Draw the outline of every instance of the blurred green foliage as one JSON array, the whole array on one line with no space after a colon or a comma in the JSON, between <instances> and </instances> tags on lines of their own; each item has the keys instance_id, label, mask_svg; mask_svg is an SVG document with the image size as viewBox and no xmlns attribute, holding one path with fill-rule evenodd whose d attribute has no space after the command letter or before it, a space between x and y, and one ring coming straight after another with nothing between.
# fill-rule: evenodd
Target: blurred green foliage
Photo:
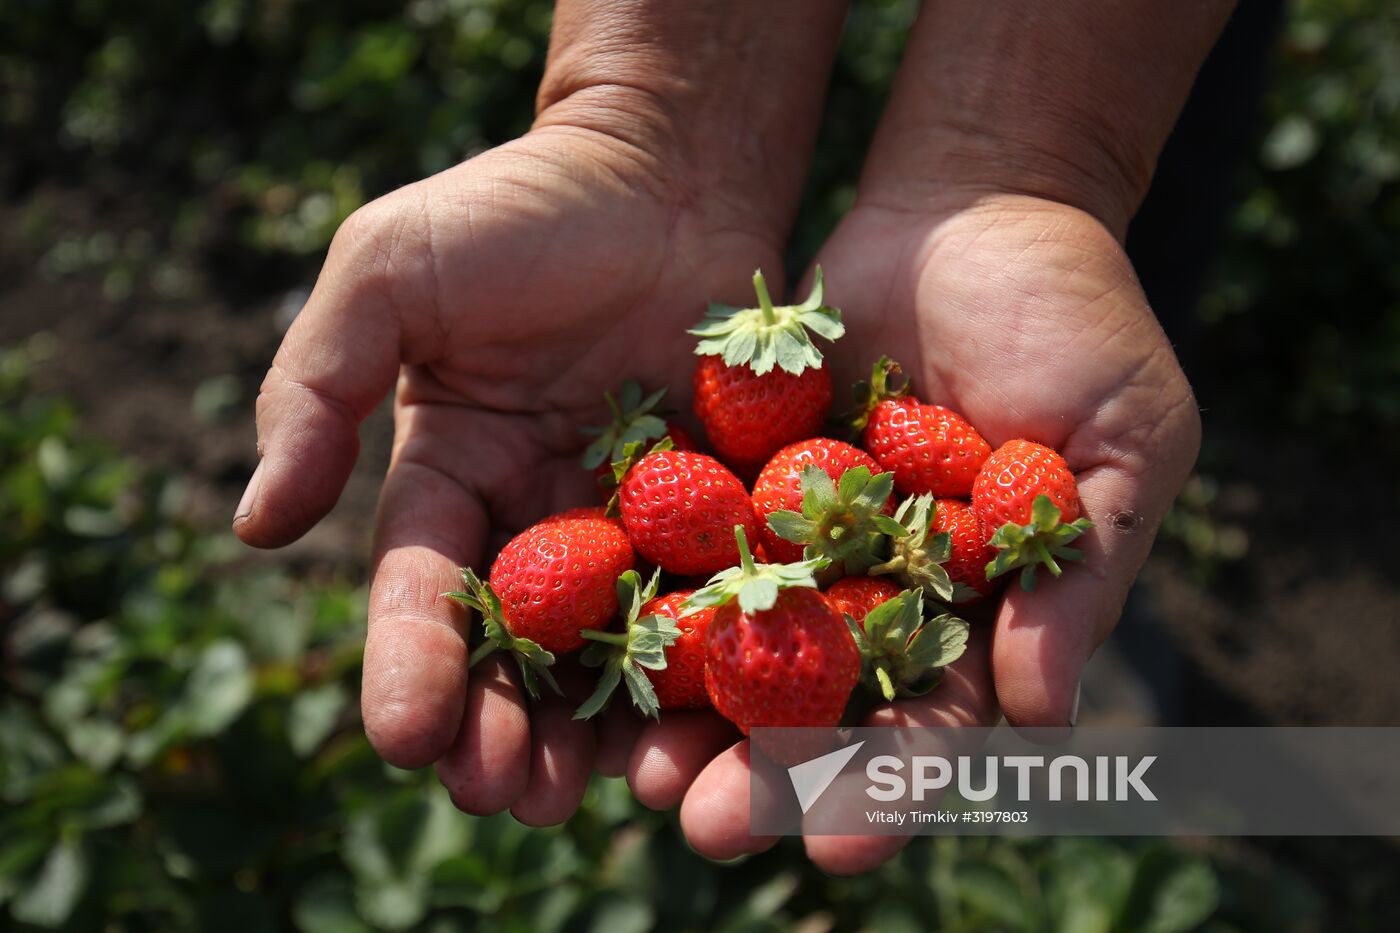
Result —
<instances>
[{"instance_id":1,"label":"blurred green foliage","mask_svg":"<svg viewBox=\"0 0 1400 933\"><path fill-rule=\"evenodd\" d=\"M201 535L180 518L180 487L83 438L66 404L28 392L28 371L40 353L11 351L0 359L0 609L4 635L0 724L0 913L21 928L80 930L271 930L291 926L314 933L368 930L814 930L870 927L898 930L1117 931L1214 931L1307 929L1320 907L1307 885L1289 876L1247 872L1163 844L1086 840L944 839L917 843L878 874L845 881L812 870L795 839L738 867L709 864L687 850L671 816L643 811L620 780L595 779L579 814L561 829L527 830L507 814L478 820L458 813L430 771L404 772L380 763L362 734L356 702L365 606L362 588L239 563L241 552L229 534Z\"/></svg>"},{"instance_id":2,"label":"blurred green foliage","mask_svg":"<svg viewBox=\"0 0 1400 933\"><path fill-rule=\"evenodd\" d=\"M1400 425L1400 156L1400 6L1388 0L1297 0L1288 13L1277 54L1258 153L1244 166L1240 203L1232 218L1212 286L1200 305L1202 362L1230 388L1219 399L1241 423L1263 428L1304 427L1324 440L1382 445L1395 456Z\"/></svg>"}]
</instances>

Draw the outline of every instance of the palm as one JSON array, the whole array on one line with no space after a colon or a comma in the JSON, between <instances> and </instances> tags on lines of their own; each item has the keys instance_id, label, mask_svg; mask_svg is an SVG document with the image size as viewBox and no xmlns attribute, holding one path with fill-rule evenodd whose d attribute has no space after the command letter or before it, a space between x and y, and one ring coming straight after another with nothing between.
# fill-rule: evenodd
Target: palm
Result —
<instances>
[{"instance_id":1,"label":"palm","mask_svg":"<svg viewBox=\"0 0 1400 933\"><path fill-rule=\"evenodd\" d=\"M579 428L607 417L601 396L627 375L650 387L668 386L680 404L688 392L690 347L676 336L695 321L707 298L743 299L755 264L778 269L773 239L723 213L682 210L611 170L580 171L579 143L571 140L567 160L556 159L548 140L535 136L513 143L422 184L427 225L432 231L433 257L419 278L399 279L403 306L434 308L432 355L405 368L398 399L398 446L480 498L490 511L492 533L512 534L543 514L588 500L590 477L578 467Z\"/></svg>"},{"instance_id":2,"label":"palm","mask_svg":"<svg viewBox=\"0 0 1400 933\"><path fill-rule=\"evenodd\" d=\"M477 565L499 543L549 511L590 501L589 475L577 465L581 427L605 416L602 394L626 376L673 388L683 402L689 371L689 347L677 337L710 298L741 301L756 263L776 270L778 232L741 206L668 188L664 173L605 137L564 129L543 130L377 201L342 227L307 308L287 336L259 399L259 435L265 453L250 514L242 514L234 527L250 544L275 545L294 539L332 505L356 456L355 425L397 380L394 453L380 499L362 701L366 732L388 761L410 768L433 762L459 805L475 813L509 808L526 823L559 823L577 807L593 764L594 728L571 721L572 704L550 697L528 710L509 666L494 657L466 675L466 619L441 593L459 588L458 566Z\"/></svg>"},{"instance_id":3,"label":"palm","mask_svg":"<svg viewBox=\"0 0 1400 933\"><path fill-rule=\"evenodd\" d=\"M862 377L880 354L896 356L911 377L918 397L959 410L995 445L1021 435L1061 449L1077 476L1086 511L1100 526L1083 540L1087 562L1034 594L1009 589L1002 603L974 625L973 642L941 686L926 699L901 702L873 713L872 722L952 726L991 725L1002 711L1017 724L1058 726L1070 719L1081 664L1110 628L1160 517L1194 458L1198 430L1190 391L1116 241L1088 216L1064 207L1021 198L931 216L859 207L846 218L821 253L831 299L842 308L848 332L829 357L841 381ZM722 752L689 784L681 768L670 769L667 783L633 769L633 787L657 804L684 799L681 818L693 844L708 854L725 858L769 844L747 837L747 764L743 746ZM811 837L808 852L826 869L842 872L867 870L894 852L902 840L887 838ZM677 756L697 732L694 723L648 727L634 760ZM718 745L725 737L718 731L705 735Z\"/></svg>"}]
</instances>

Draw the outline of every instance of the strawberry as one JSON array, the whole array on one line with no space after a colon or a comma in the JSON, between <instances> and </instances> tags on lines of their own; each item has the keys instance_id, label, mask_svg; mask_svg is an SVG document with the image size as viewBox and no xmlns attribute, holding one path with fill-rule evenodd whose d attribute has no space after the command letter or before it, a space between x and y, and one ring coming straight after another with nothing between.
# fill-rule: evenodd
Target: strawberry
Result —
<instances>
[{"instance_id":1,"label":"strawberry","mask_svg":"<svg viewBox=\"0 0 1400 933\"><path fill-rule=\"evenodd\" d=\"M990 594L997 586L986 577L986 566L996 556L996 551L987 545L987 536L983 534L981 524L968 502L952 499L938 499L932 517L932 530L937 533L948 534L950 541L950 554L944 567L953 585L953 602L971 602Z\"/></svg>"},{"instance_id":2,"label":"strawberry","mask_svg":"<svg viewBox=\"0 0 1400 933\"><path fill-rule=\"evenodd\" d=\"M643 606L641 612L674 619L680 631L679 639L666 650L666 668L648 672L648 676L656 692L661 710L709 707L710 702L705 686L705 638L715 613L713 607L688 615L683 615L685 602L695 591L686 589L652 599Z\"/></svg>"},{"instance_id":3,"label":"strawberry","mask_svg":"<svg viewBox=\"0 0 1400 933\"><path fill-rule=\"evenodd\" d=\"M621 527L620 519L608 516L606 506L591 506L571 509L545 517L537 523L541 525L576 519L593 519L610 521Z\"/></svg>"},{"instance_id":4,"label":"strawberry","mask_svg":"<svg viewBox=\"0 0 1400 933\"><path fill-rule=\"evenodd\" d=\"M908 394L909 386L892 387L891 378L900 372L899 365L883 356L875 365L870 382L858 385L856 390L859 407L852 423L862 434L864 446L884 470L893 471L896 490L905 495L932 494L939 497L968 497L979 469L990 453L990 446L973 427L957 413L943 406L926 404Z\"/></svg>"},{"instance_id":5,"label":"strawberry","mask_svg":"<svg viewBox=\"0 0 1400 933\"><path fill-rule=\"evenodd\" d=\"M806 558L825 558L829 565L825 578L863 575L872 567L887 559L890 536L904 531L897 521L886 514L890 506L893 482L891 473L871 474L866 466L858 466L845 471L837 482L821 467L808 463L802 469L800 479L802 492L801 513L780 509L768 515L768 529L785 541L802 546Z\"/></svg>"},{"instance_id":6,"label":"strawberry","mask_svg":"<svg viewBox=\"0 0 1400 933\"><path fill-rule=\"evenodd\" d=\"M967 623L951 614L943 613L925 621L923 593L916 588L903 592L871 609L860 625L848 613L847 624L861 658L860 683L875 695L889 701L902 697L913 697L925 694L939 683L943 669L961 656L965 649L969 631Z\"/></svg>"},{"instance_id":7,"label":"strawberry","mask_svg":"<svg viewBox=\"0 0 1400 933\"><path fill-rule=\"evenodd\" d=\"M878 465L867 453L847 443L827 438L813 438L783 447L764 466L753 486L752 498L760 519L766 521L769 515L780 510L800 512L803 506L801 475L803 467L809 464L819 467L835 482L846 470L863 465L871 474L880 473ZM801 560L804 545L786 540L765 524L761 529L762 545L770 560L785 563Z\"/></svg>"},{"instance_id":8,"label":"strawberry","mask_svg":"<svg viewBox=\"0 0 1400 933\"><path fill-rule=\"evenodd\" d=\"M760 307L745 310L713 303L702 322L689 332L702 338L695 349L700 358L693 373L693 407L719 457L740 472L750 476L775 452L787 444L819 434L832 398L831 378L808 331L833 341L844 333L839 310L824 305L824 286L820 268L812 292L802 305L774 307L761 272L753 276Z\"/></svg>"},{"instance_id":9,"label":"strawberry","mask_svg":"<svg viewBox=\"0 0 1400 933\"><path fill-rule=\"evenodd\" d=\"M1065 546L1094 525L1081 515L1081 506L1074 477L1064 459L1051 448L1022 438L1005 442L986 460L974 483L971 507L990 546L999 552L985 569L988 580L1021 566L1022 589L1034 590L1036 567L1045 565L1055 577L1063 572L1055 559L1080 560L1083 553Z\"/></svg>"},{"instance_id":10,"label":"strawberry","mask_svg":"<svg viewBox=\"0 0 1400 933\"><path fill-rule=\"evenodd\" d=\"M870 612L885 602L900 595L901 588L888 578L869 576L848 576L840 579L827 588L824 594L833 605L859 625L863 625L864 620Z\"/></svg>"},{"instance_id":11,"label":"strawberry","mask_svg":"<svg viewBox=\"0 0 1400 933\"><path fill-rule=\"evenodd\" d=\"M619 608L614 584L620 574L631 569L635 561L633 549L619 523L606 518L585 516L556 519L531 526L507 543L492 566L488 583L483 583L469 567L462 570L466 591L445 594L482 613L487 639L471 656L471 665L498 648L509 651L516 657L529 692L537 696L536 674L558 689L547 667L554 662L554 654L575 650L585 643L581 631L606 625Z\"/></svg>"},{"instance_id":12,"label":"strawberry","mask_svg":"<svg viewBox=\"0 0 1400 933\"><path fill-rule=\"evenodd\" d=\"M878 575L892 574L903 587L918 588L927 594L951 602L955 596L953 584L943 564L949 560L951 547L950 536L934 527L934 500L932 495L926 493L906 499L893 515L898 529L890 535L890 560L870 568L870 573Z\"/></svg>"},{"instance_id":13,"label":"strawberry","mask_svg":"<svg viewBox=\"0 0 1400 933\"><path fill-rule=\"evenodd\" d=\"M595 479L601 482L611 475L611 463L623 459L627 443L639 442L646 446L664 437L670 437L675 450L697 450L697 445L685 429L670 421L662 420L655 408L666 393L665 387L643 398L641 386L636 381L628 380L624 381L616 399L611 393L603 393L613 417L612 423L606 427L587 427L580 429L582 433L597 437L584 451L581 460L583 467L594 471Z\"/></svg>"},{"instance_id":14,"label":"strawberry","mask_svg":"<svg viewBox=\"0 0 1400 933\"><path fill-rule=\"evenodd\" d=\"M623 632L584 631L582 636L592 641L579 658L585 666L603 668L602 674L594 692L576 711L574 719L589 719L605 707L618 684L625 681L634 704L643 715L658 719L662 701L653 687L653 678L667 669L673 657L667 650L676 644L682 634L673 617L648 611L654 600L660 573L656 570L644 588L637 573L629 570L617 579L617 600L626 610Z\"/></svg>"},{"instance_id":15,"label":"strawberry","mask_svg":"<svg viewBox=\"0 0 1400 933\"><path fill-rule=\"evenodd\" d=\"M734 525L740 525L750 534L758 534L759 523L745 487L738 478L714 458L703 454L672 450L665 439L643 457L637 444L629 445L628 456L613 466L620 484L616 499L627 534L638 554L664 570L682 576L714 573L739 562L733 535Z\"/></svg>"},{"instance_id":16,"label":"strawberry","mask_svg":"<svg viewBox=\"0 0 1400 933\"><path fill-rule=\"evenodd\" d=\"M741 557L740 566L723 571L688 600L687 613L717 607L705 639L705 683L714 708L747 735L753 727L806 726L836 726L860 674L860 657L840 611L816 589L813 571L821 566L820 560L790 564L756 565L749 552L743 528L734 529Z\"/></svg>"}]
</instances>

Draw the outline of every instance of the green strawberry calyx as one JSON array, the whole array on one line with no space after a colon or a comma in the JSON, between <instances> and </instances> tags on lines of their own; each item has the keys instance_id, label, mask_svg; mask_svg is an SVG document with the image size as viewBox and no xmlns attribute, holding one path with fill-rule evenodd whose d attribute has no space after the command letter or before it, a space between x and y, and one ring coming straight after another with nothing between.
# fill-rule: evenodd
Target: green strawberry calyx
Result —
<instances>
[{"instance_id":1,"label":"green strawberry calyx","mask_svg":"<svg viewBox=\"0 0 1400 933\"><path fill-rule=\"evenodd\" d=\"M872 474L864 465L846 470L837 483L819 466L808 464L801 470L802 511L776 510L768 516L768 526L781 538L804 546L804 558L826 558L831 568L841 568L846 576L861 576L886 559L887 540L892 536L905 534L905 529L894 519L882 513L893 492L893 473Z\"/></svg>"},{"instance_id":2,"label":"green strawberry calyx","mask_svg":"<svg viewBox=\"0 0 1400 933\"><path fill-rule=\"evenodd\" d=\"M655 571L645 587L636 571L628 570L619 576L617 583L618 604L626 608L623 632L584 630L581 635L592 642L582 652L580 660L585 666L603 668L596 689L574 714L574 719L589 719L604 709L619 684L625 681L634 706L645 716L659 720L659 702L653 686L643 670L664 670L667 666L665 650L678 640L681 633L674 620L666 616L655 614L641 615L641 607L656 595L660 571Z\"/></svg>"},{"instance_id":3,"label":"green strawberry calyx","mask_svg":"<svg viewBox=\"0 0 1400 933\"><path fill-rule=\"evenodd\" d=\"M808 368L821 368L823 356L812 340L809 331L831 341L839 339L846 332L838 309L825 304L823 272L817 267L813 288L806 300L799 305L774 306L761 271L755 271L753 281L759 304L757 308L741 308L715 303L710 304L701 323L687 332L700 338L695 354L720 356L725 364L732 367L747 365L757 375L765 375L776 366L793 375L800 375Z\"/></svg>"},{"instance_id":4,"label":"green strawberry calyx","mask_svg":"<svg viewBox=\"0 0 1400 933\"><path fill-rule=\"evenodd\" d=\"M914 587L888 600L869 612L862 626L847 613L846 621L862 658L861 684L887 701L927 694L941 679L942 670L963 654L968 640L969 625L953 614L943 613L925 621L923 591Z\"/></svg>"},{"instance_id":5,"label":"green strawberry calyx","mask_svg":"<svg viewBox=\"0 0 1400 933\"><path fill-rule=\"evenodd\" d=\"M685 601L683 617L709 607L719 607L737 598L740 609L747 614L769 610L775 605L780 591L789 588L817 588L816 572L828 566L827 558L810 559L790 564L755 564L742 525L735 525L735 533L741 561L738 566L725 569L714 575L705 586L694 593Z\"/></svg>"},{"instance_id":6,"label":"green strawberry calyx","mask_svg":"<svg viewBox=\"0 0 1400 933\"><path fill-rule=\"evenodd\" d=\"M612 491L605 513L611 517L617 517L620 513L620 488L629 471L646 456L654 453L673 450L675 445L669 435L663 437L648 449L643 441L630 441L625 444L622 457L611 463L612 475L603 477L599 484Z\"/></svg>"},{"instance_id":7,"label":"green strawberry calyx","mask_svg":"<svg viewBox=\"0 0 1400 933\"><path fill-rule=\"evenodd\" d=\"M663 387L643 397L641 385L633 380L625 380L615 398L611 392L605 392L604 397L613 417L612 423L605 427L582 427L579 432L596 438L585 450L581 459L582 465L590 470L625 457L626 445L631 442L647 443L667 436L668 426L656 409L667 390Z\"/></svg>"},{"instance_id":8,"label":"green strawberry calyx","mask_svg":"<svg viewBox=\"0 0 1400 933\"><path fill-rule=\"evenodd\" d=\"M907 397L910 391L909 381L903 377L903 371L899 364L886 356L882 356L875 362L869 381L857 382L853 388L855 408L845 416L845 420L854 431L859 432L865 429L874 410L881 402Z\"/></svg>"},{"instance_id":9,"label":"green strawberry calyx","mask_svg":"<svg viewBox=\"0 0 1400 933\"><path fill-rule=\"evenodd\" d=\"M951 537L947 532L932 532L936 508L933 494L926 493L906 499L898 508L893 519L899 530L891 535L891 556L889 560L870 569L871 575L893 575L903 586L920 588L927 594L947 602L955 601L960 594L956 589L943 565L951 557Z\"/></svg>"},{"instance_id":10,"label":"green strawberry calyx","mask_svg":"<svg viewBox=\"0 0 1400 933\"><path fill-rule=\"evenodd\" d=\"M516 636L511 633L500 601L489 583L480 580L471 568L460 568L466 591L447 592L443 595L481 613L485 637L484 641L472 651L468 662L469 668L497 650L508 651L518 663L525 686L532 697L539 698L538 680L543 679L557 694L563 693L549 669L555 660L555 656L531 639Z\"/></svg>"},{"instance_id":11,"label":"green strawberry calyx","mask_svg":"<svg viewBox=\"0 0 1400 933\"><path fill-rule=\"evenodd\" d=\"M1063 572L1057 560L1072 561L1082 560L1084 556L1080 550L1065 546L1095 526L1090 520L1082 517L1068 523L1061 522L1061 511L1046 494L1038 494L1032 502L1032 520L1023 526L1009 521L996 531L988 543L999 552L987 566L986 575L989 580L1021 567L1020 582L1022 589L1029 592L1035 590L1037 569L1044 565L1056 578Z\"/></svg>"}]
</instances>

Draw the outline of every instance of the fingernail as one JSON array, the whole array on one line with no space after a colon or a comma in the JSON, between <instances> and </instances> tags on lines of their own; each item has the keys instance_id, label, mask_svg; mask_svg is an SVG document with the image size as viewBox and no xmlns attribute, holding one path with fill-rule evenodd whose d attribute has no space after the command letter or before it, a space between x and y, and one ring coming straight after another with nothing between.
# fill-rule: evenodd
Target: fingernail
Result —
<instances>
[{"instance_id":1,"label":"fingernail","mask_svg":"<svg viewBox=\"0 0 1400 933\"><path fill-rule=\"evenodd\" d=\"M259 490L263 469L263 461L260 461L252 475L236 509L234 520L236 522L247 517L251 514Z\"/></svg>"},{"instance_id":2,"label":"fingernail","mask_svg":"<svg viewBox=\"0 0 1400 933\"><path fill-rule=\"evenodd\" d=\"M1072 727L1076 725L1079 713L1082 685L1082 681L1076 685L1076 690L1069 714L1069 725Z\"/></svg>"}]
</instances>

